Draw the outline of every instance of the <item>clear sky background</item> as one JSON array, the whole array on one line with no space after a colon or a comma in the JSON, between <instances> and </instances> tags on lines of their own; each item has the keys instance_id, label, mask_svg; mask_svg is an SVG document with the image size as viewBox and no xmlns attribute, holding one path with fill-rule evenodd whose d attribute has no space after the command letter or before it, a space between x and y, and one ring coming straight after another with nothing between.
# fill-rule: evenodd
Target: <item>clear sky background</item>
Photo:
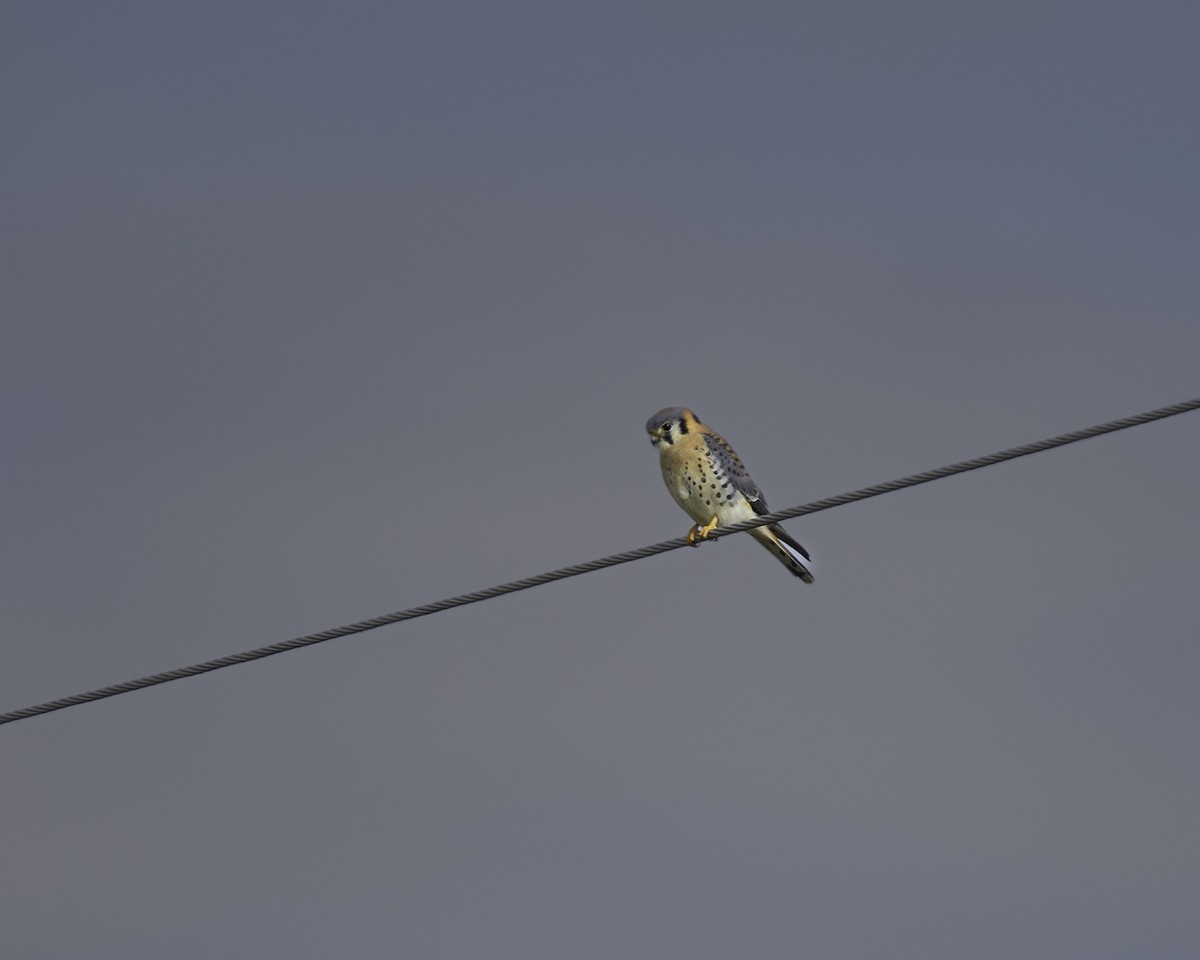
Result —
<instances>
[{"instance_id":1,"label":"clear sky background","mask_svg":"<svg viewBox=\"0 0 1200 960\"><path fill-rule=\"evenodd\" d=\"M4 187L0 414L4 428L0 711L207 659L683 534L690 522L666 493L642 424L660 406L686 404L732 441L777 509L1200 395L1200 12L1194 3L36 3L12 0L0 30ZM735 537L383 630L0 728L0 948L20 959L424 958L1194 958L1200 948L1199 413L789 523L816 560L817 584L804 587L748 538Z\"/></svg>"}]
</instances>

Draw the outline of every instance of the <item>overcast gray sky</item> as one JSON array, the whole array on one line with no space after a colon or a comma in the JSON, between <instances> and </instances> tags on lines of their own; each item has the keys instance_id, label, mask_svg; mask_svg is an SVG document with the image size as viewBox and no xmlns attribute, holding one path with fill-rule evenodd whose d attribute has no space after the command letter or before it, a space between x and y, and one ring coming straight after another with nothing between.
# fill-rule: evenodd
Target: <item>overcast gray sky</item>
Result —
<instances>
[{"instance_id":1,"label":"overcast gray sky","mask_svg":"<svg viewBox=\"0 0 1200 960\"><path fill-rule=\"evenodd\" d=\"M732 441L777 509L1200 395L1200 188L1197 181L1200 14L1193 3L29 3L12 0L0 30L3 118L3 661L0 712L681 535L691 522L668 497L642 424L660 406L686 404ZM816 561L817 583L805 587L744 536L382 630L0 728L0 947L21 960L250 957L323 958L1194 958L1200 950L1200 593L1197 572L1200 413L790 522Z\"/></svg>"}]
</instances>

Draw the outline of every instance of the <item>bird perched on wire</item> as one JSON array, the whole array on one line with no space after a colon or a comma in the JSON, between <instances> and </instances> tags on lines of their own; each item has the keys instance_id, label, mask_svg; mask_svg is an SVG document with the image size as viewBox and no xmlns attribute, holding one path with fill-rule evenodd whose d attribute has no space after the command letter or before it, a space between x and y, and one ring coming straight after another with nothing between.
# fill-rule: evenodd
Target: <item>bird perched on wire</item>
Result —
<instances>
[{"instance_id":1,"label":"bird perched on wire","mask_svg":"<svg viewBox=\"0 0 1200 960\"><path fill-rule=\"evenodd\" d=\"M645 425L652 444L659 450L661 470L668 490L679 505L697 522L686 535L693 545L708 537L715 528L762 516L770 512L761 491L751 478L741 460L726 440L700 421L689 408L667 407L655 413ZM762 544L796 576L806 583L813 583L810 555L777 523L751 529L747 532Z\"/></svg>"}]
</instances>

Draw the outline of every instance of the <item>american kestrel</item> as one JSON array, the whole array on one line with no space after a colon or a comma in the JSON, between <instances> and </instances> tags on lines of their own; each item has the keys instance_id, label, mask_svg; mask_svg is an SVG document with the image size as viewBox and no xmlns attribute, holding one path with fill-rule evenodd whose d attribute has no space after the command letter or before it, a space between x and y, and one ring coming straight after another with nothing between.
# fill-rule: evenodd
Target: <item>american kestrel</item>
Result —
<instances>
[{"instance_id":1,"label":"american kestrel","mask_svg":"<svg viewBox=\"0 0 1200 960\"><path fill-rule=\"evenodd\" d=\"M658 412L645 424L652 443L659 450L661 470L668 490L679 505L697 522L688 533L688 539L695 545L697 540L707 538L713 529L770 513L762 493L731 446L721 436L699 421L691 410L683 407L667 407ZM812 561L807 551L778 524L770 524L747 531L785 565L789 571L807 584L814 579L807 565Z\"/></svg>"}]
</instances>

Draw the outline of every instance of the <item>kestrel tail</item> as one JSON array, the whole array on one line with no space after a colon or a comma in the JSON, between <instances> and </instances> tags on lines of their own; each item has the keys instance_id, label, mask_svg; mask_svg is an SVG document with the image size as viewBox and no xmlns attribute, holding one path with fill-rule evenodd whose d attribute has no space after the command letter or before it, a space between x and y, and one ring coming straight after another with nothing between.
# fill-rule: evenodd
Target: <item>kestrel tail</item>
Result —
<instances>
[{"instance_id":1,"label":"kestrel tail","mask_svg":"<svg viewBox=\"0 0 1200 960\"><path fill-rule=\"evenodd\" d=\"M687 534L692 543L707 537L713 529L770 513L762 493L749 475L740 458L723 438L697 419L691 409L668 406L651 417L646 426L652 443L660 453L660 465L666 486L675 500L697 522ZM789 571L806 583L812 583L811 558L801 545L776 523L747 531L787 567Z\"/></svg>"}]
</instances>

